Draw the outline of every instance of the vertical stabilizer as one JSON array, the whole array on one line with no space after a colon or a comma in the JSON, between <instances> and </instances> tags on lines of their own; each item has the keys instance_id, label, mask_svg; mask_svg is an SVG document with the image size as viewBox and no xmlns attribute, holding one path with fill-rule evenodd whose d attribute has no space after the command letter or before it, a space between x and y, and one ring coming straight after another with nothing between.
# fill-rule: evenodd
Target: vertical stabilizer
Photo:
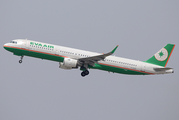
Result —
<instances>
[{"instance_id":1,"label":"vertical stabilizer","mask_svg":"<svg viewBox=\"0 0 179 120\"><path fill-rule=\"evenodd\" d=\"M175 46L174 44L167 44L165 47L160 50L150 58L146 61L143 62L145 62L161 66L166 67L166 66L171 55Z\"/></svg>"}]
</instances>

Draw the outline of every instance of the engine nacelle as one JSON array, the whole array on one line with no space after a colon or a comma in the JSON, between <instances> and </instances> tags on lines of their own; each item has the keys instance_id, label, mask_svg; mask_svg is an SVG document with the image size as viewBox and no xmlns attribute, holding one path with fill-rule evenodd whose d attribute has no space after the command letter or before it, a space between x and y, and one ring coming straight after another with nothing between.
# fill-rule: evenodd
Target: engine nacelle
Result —
<instances>
[{"instance_id":1,"label":"engine nacelle","mask_svg":"<svg viewBox=\"0 0 179 120\"><path fill-rule=\"evenodd\" d=\"M63 64L62 62L59 62L59 68L66 69L78 68L78 63L77 65L78 61L77 60L69 58L64 58Z\"/></svg>"}]
</instances>

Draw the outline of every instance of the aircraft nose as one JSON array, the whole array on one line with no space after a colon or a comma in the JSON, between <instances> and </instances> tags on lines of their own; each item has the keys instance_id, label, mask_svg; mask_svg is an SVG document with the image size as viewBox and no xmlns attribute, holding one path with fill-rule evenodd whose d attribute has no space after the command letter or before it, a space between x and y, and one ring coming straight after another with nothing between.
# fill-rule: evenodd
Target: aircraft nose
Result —
<instances>
[{"instance_id":1,"label":"aircraft nose","mask_svg":"<svg viewBox=\"0 0 179 120\"><path fill-rule=\"evenodd\" d=\"M4 44L3 47L6 47L7 45L8 44Z\"/></svg>"},{"instance_id":2,"label":"aircraft nose","mask_svg":"<svg viewBox=\"0 0 179 120\"><path fill-rule=\"evenodd\" d=\"M3 45L3 48L6 49L7 47L7 43Z\"/></svg>"}]
</instances>

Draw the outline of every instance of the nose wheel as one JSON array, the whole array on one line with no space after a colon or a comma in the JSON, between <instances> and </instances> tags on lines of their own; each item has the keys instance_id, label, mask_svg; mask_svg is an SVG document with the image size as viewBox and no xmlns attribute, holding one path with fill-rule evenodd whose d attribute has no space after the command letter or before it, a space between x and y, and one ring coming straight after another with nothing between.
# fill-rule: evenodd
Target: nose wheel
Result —
<instances>
[{"instance_id":1,"label":"nose wheel","mask_svg":"<svg viewBox=\"0 0 179 120\"><path fill-rule=\"evenodd\" d=\"M19 63L22 63L22 60L19 60Z\"/></svg>"},{"instance_id":2,"label":"nose wheel","mask_svg":"<svg viewBox=\"0 0 179 120\"><path fill-rule=\"evenodd\" d=\"M21 56L21 60L20 58L19 63L22 63L22 60L24 56Z\"/></svg>"}]
</instances>

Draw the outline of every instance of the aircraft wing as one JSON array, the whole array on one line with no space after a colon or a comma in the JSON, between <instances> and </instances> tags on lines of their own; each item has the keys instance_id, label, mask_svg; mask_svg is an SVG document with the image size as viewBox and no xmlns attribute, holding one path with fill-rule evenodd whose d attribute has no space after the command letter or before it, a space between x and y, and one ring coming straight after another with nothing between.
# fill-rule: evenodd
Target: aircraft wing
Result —
<instances>
[{"instance_id":1,"label":"aircraft wing","mask_svg":"<svg viewBox=\"0 0 179 120\"><path fill-rule=\"evenodd\" d=\"M85 65L89 65L94 66L94 64L101 60L103 60L108 56L112 55L115 51L117 49L118 45L117 45L112 51L107 53L95 56L83 58L78 59L81 64Z\"/></svg>"}]
</instances>

